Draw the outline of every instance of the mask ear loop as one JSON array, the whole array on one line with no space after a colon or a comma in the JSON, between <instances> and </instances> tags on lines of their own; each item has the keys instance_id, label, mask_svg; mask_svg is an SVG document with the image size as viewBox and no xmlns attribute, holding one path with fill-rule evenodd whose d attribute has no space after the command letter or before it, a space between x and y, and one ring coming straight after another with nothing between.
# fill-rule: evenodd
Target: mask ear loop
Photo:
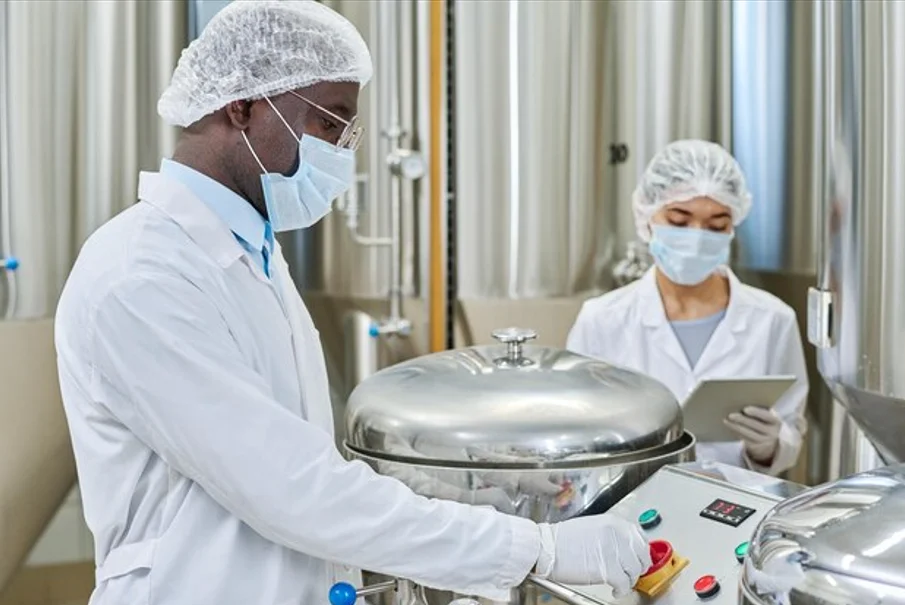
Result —
<instances>
[{"instance_id":1,"label":"mask ear loop","mask_svg":"<svg viewBox=\"0 0 905 605\"><path fill-rule=\"evenodd\" d=\"M297 143L301 143L301 137L296 137L295 133L284 117L276 108L268 96L264 98L279 118L287 128Z\"/></svg>"},{"instance_id":2,"label":"mask ear loop","mask_svg":"<svg viewBox=\"0 0 905 605\"><path fill-rule=\"evenodd\" d=\"M301 139L297 138L291 127L269 98L265 96L264 99L287 128L298 144L301 144ZM267 174L268 172L251 145L244 130L242 132L243 138L249 150L261 169L263 174Z\"/></svg>"},{"instance_id":3,"label":"mask ear loop","mask_svg":"<svg viewBox=\"0 0 905 605\"><path fill-rule=\"evenodd\" d=\"M241 133L246 144L253 157L258 164L261 169L263 174L267 174L268 172L261 161L251 145L244 130Z\"/></svg>"}]
</instances>

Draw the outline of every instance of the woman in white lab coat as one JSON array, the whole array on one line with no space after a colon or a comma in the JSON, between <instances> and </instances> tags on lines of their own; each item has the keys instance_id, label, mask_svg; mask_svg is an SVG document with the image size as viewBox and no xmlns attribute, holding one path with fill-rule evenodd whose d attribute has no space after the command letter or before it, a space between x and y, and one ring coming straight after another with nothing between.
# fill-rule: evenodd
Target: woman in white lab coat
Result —
<instances>
[{"instance_id":1,"label":"woman in white lab coat","mask_svg":"<svg viewBox=\"0 0 905 605\"><path fill-rule=\"evenodd\" d=\"M639 281L585 302L568 337L568 349L648 374L664 383L682 402L702 379L794 374L797 383L769 410L752 406L723 420L740 439L734 442L698 443L697 459L718 461L774 475L793 467L799 455L805 430L804 408L809 388L801 340L794 310L771 294L744 284L726 267L736 226L744 220L752 203L741 169L733 157L718 144L690 139L671 143L652 160L632 197L638 235L648 243L656 265Z\"/></svg>"}]
</instances>

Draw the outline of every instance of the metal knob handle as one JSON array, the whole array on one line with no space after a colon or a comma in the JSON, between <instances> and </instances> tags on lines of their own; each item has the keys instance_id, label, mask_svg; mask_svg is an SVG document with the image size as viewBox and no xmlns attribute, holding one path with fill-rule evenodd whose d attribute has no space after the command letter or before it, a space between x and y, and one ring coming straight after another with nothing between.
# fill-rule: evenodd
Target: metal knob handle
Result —
<instances>
[{"instance_id":1,"label":"metal knob handle","mask_svg":"<svg viewBox=\"0 0 905 605\"><path fill-rule=\"evenodd\" d=\"M359 589L348 583L344 582L340 582L332 586L329 593L329 599L330 605L354 605L359 598L390 591L397 588L397 580L390 580Z\"/></svg>"},{"instance_id":2,"label":"metal knob handle","mask_svg":"<svg viewBox=\"0 0 905 605\"><path fill-rule=\"evenodd\" d=\"M507 361L514 363L520 362L522 358L522 345L527 341L537 338L537 332L533 330L523 328L511 327L509 328L499 329L492 331L492 337L502 343L507 344Z\"/></svg>"}]
</instances>

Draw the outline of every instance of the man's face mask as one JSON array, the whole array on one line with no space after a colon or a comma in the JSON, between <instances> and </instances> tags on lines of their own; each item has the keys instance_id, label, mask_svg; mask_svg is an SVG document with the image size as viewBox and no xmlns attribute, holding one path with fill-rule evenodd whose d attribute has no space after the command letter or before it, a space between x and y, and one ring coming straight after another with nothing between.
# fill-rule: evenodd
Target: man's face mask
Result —
<instances>
[{"instance_id":1,"label":"man's face mask","mask_svg":"<svg viewBox=\"0 0 905 605\"><path fill-rule=\"evenodd\" d=\"M244 132L242 134L247 146L263 172L261 178L266 208L273 232L281 232L311 227L329 213L332 208L332 202L350 188L355 176L355 152L360 141L361 131L354 122L348 122L298 95L293 94L315 108L346 124L346 128L336 145L312 136L303 134L299 140L286 120L269 99L265 99L299 145L299 159L297 172L290 176L268 172L250 144Z\"/></svg>"}]
</instances>

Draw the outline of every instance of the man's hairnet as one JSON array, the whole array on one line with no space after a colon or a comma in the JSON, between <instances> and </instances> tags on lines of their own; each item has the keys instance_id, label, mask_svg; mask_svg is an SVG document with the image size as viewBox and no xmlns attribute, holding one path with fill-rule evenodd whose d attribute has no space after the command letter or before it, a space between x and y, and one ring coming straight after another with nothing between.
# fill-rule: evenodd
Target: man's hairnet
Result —
<instances>
[{"instance_id":1,"label":"man's hairnet","mask_svg":"<svg viewBox=\"0 0 905 605\"><path fill-rule=\"evenodd\" d=\"M158 102L158 113L167 123L185 127L237 100L254 99L276 95L322 82L357 82L364 86L372 76L371 57L364 41L355 27L341 15L314 0L235 0L215 15L199 36L182 54L169 85Z\"/></svg>"},{"instance_id":2,"label":"man's hairnet","mask_svg":"<svg viewBox=\"0 0 905 605\"><path fill-rule=\"evenodd\" d=\"M681 140L669 144L652 159L633 194L632 201L638 235L644 241L650 241L651 233L649 223L653 215L667 204L686 201L699 197L708 197L730 208L734 225L740 224L750 211L752 196L748 189L740 166L730 153L718 144L701 140Z\"/></svg>"}]
</instances>

